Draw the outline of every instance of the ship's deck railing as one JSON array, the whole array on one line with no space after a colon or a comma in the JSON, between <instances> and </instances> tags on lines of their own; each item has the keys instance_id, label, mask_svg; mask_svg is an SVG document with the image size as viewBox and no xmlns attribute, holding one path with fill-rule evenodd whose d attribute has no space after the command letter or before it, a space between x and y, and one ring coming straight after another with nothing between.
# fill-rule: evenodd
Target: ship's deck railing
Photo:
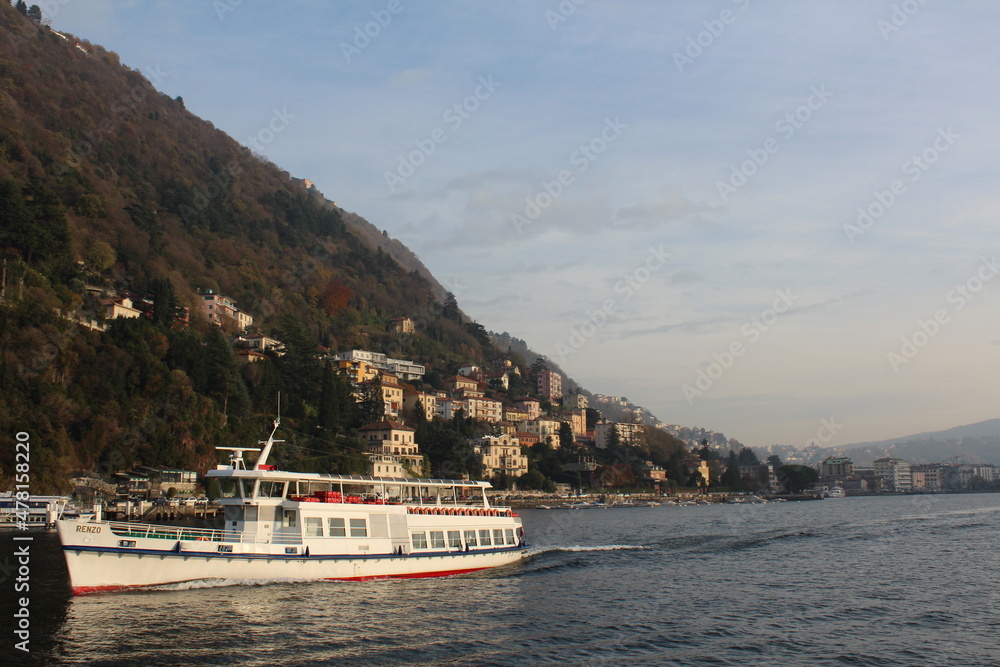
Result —
<instances>
[{"instance_id":1,"label":"ship's deck railing","mask_svg":"<svg viewBox=\"0 0 1000 667\"><path fill-rule=\"evenodd\" d=\"M162 539L181 541L203 541L248 544L258 543L279 544L302 544L301 537L297 535L273 535L270 540L257 540L255 534L241 531L169 526L154 524L115 522L106 522L110 529L116 536L129 538Z\"/></svg>"}]
</instances>

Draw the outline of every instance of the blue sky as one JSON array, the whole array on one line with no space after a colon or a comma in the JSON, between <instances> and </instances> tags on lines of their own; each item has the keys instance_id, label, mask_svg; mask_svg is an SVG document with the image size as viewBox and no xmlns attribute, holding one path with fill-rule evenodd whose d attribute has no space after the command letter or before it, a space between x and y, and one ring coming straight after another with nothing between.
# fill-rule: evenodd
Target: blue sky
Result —
<instances>
[{"instance_id":1,"label":"blue sky","mask_svg":"<svg viewBox=\"0 0 1000 667\"><path fill-rule=\"evenodd\" d=\"M235 138L409 245L443 283L453 286L463 310L488 328L524 338L592 391L627 396L669 423L714 428L751 445L841 444L909 434L997 417L998 303L998 213L1000 5L980 1L710 2L352 2L135 2L52 0L45 12L55 26L117 51L126 64L157 76L157 86Z\"/></svg>"}]
</instances>

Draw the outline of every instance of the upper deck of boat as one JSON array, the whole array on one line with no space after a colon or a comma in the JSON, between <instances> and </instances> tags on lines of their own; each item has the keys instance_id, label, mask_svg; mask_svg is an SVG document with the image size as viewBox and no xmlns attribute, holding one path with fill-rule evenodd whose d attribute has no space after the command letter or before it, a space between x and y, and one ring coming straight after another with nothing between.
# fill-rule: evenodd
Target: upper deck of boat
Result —
<instances>
[{"instance_id":1,"label":"upper deck of boat","mask_svg":"<svg viewBox=\"0 0 1000 667\"><path fill-rule=\"evenodd\" d=\"M295 481L324 482L344 484L410 485L445 487L462 487L484 489L493 488L489 482L457 479L413 478L406 478L298 472L277 470L268 466L261 469L241 469L228 466L221 466L207 472L205 477L214 478L228 478L257 479L277 481Z\"/></svg>"}]
</instances>

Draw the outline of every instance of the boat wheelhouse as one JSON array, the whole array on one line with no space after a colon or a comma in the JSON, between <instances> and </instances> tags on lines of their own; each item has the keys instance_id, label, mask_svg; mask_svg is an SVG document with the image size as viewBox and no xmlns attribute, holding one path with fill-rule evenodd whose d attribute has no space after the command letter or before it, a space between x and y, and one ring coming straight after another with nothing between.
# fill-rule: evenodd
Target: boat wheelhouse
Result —
<instances>
[{"instance_id":1,"label":"boat wheelhouse","mask_svg":"<svg viewBox=\"0 0 1000 667\"><path fill-rule=\"evenodd\" d=\"M322 474L280 471L265 462L275 441L273 430L255 465L247 469L242 453L259 449L232 448L231 462L207 473L208 479L217 481L225 522L220 528L204 529L137 523L65 521L57 522L74 594L202 580L238 581L363 579L452 575L509 564L519 560L526 554L520 518L507 507L492 507L486 494L489 482Z\"/></svg>"}]
</instances>

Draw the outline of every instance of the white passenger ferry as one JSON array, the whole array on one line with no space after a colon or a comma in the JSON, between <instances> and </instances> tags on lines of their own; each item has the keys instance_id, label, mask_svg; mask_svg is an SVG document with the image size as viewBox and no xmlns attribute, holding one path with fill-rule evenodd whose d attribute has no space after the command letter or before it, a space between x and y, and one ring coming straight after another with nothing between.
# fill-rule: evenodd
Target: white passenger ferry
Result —
<instances>
[{"instance_id":1,"label":"white passenger ferry","mask_svg":"<svg viewBox=\"0 0 1000 667\"><path fill-rule=\"evenodd\" d=\"M275 419L274 429L262 448L232 449L231 461L206 474L218 481L225 522L223 529L202 529L149 524L100 521L57 521L57 525L74 594L196 581L361 580L380 578L445 576L515 563L526 554L520 517L506 507L491 507L485 492L491 485L476 481L334 475L279 471L266 463L280 421ZM245 451L262 451L255 465L247 469L242 456Z\"/></svg>"}]
</instances>

